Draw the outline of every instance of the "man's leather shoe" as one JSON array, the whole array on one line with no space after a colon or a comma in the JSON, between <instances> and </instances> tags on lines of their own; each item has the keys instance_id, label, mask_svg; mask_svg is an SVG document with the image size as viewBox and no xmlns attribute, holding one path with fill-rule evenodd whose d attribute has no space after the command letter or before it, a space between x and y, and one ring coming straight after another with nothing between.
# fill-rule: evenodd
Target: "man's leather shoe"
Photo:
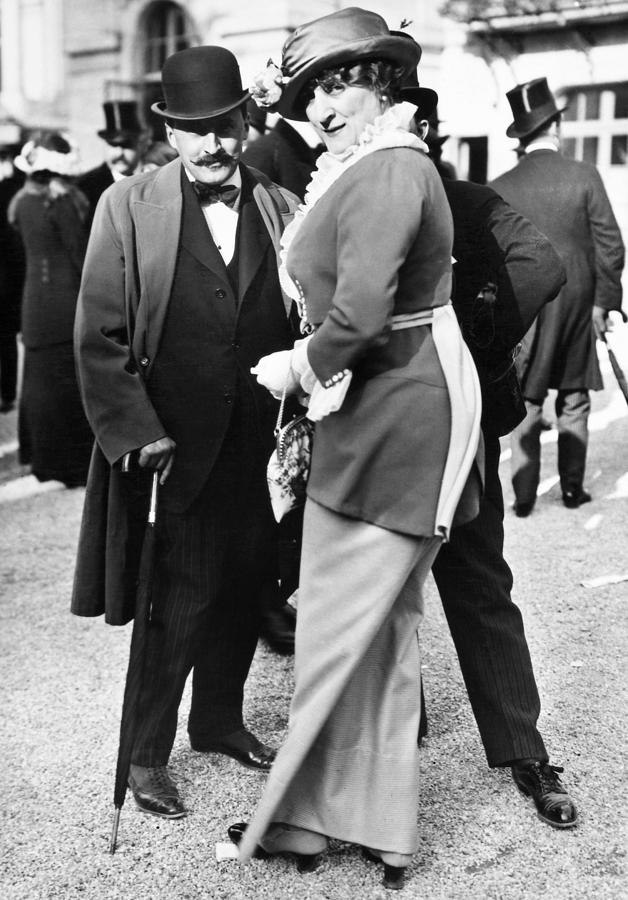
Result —
<instances>
[{"instance_id":1,"label":"man's leather shoe","mask_svg":"<svg viewBox=\"0 0 628 900\"><path fill-rule=\"evenodd\" d=\"M514 501L513 508L514 512L517 517L528 517L531 513L534 507L535 503L534 501L527 502L523 501Z\"/></svg>"},{"instance_id":2,"label":"man's leather shoe","mask_svg":"<svg viewBox=\"0 0 628 900\"><path fill-rule=\"evenodd\" d=\"M538 815L541 820L556 828L569 828L575 826L578 821L578 814L575 806L561 782L558 773L562 773L563 769L538 760L513 764L511 769L513 778L518 788L523 794L532 798L536 806Z\"/></svg>"},{"instance_id":3,"label":"man's leather shoe","mask_svg":"<svg viewBox=\"0 0 628 900\"><path fill-rule=\"evenodd\" d=\"M572 491L564 492L562 496L564 506L570 509L578 508L580 506L592 500L591 496L588 492L581 489L580 491Z\"/></svg>"},{"instance_id":4,"label":"man's leather shoe","mask_svg":"<svg viewBox=\"0 0 628 900\"><path fill-rule=\"evenodd\" d=\"M286 603L279 607L269 607L262 611L260 630L260 634L273 651L282 655L290 655L294 653L295 632L296 624L296 611L290 604Z\"/></svg>"},{"instance_id":5,"label":"man's leather shoe","mask_svg":"<svg viewBox=\"0 0 628 900\"><path fill-rule=\"evenodd\" d=\"M144 812L165 818L174 819L185 816L186 812L176 787L170 778L166 766L146 767L131 765L128 782L137 805Z\"/></svg>"},{"instance_id":6,"label":"man's leather shoe","mask_svg":"<svg viewBox=\"0 0 628 900\"><path fill-rule=\"evenodd\" d=\"M219 753L233 758L246 767L266 771L270 770L276 756L276 751L258 740L251 732L243 728L218 740L205 741L201 739L190 738L192 749L201 752Z\"/></svg>"}]
</instances>

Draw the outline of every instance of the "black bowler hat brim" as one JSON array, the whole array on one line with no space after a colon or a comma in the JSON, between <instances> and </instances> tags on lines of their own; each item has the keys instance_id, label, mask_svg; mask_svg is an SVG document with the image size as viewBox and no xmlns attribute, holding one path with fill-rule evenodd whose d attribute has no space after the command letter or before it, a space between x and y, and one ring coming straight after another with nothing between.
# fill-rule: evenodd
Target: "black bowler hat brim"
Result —
<instances>
[{"instance_id":1,"label":"black bowler hat brim","mask_svg":"<svg viewBox=\"0 0 628 900\"><path fill-rule=\"evenodd\" d=\"M433 113L437 106L439 98L437 92L432 89L412 86L401 88L401 94L402 100L409 102L418 107L418 110L422 118L427 118Z\"/></svg>"},{"instance_id":2,"label":"black bowler hat brim","mask_svg":"<svg viewBox=\"0 0 628 900\"><path fill-rule=\"evenodd\" d=\"M200 106L189 115L184 115L167 110L166 101L159 101L151 105L151 110L162 117L169 120L185 122L199 121L207 119L219 117L243 105L246 101L250 99L250 94L248 90L243 92L239 99L225 106L222 106L216 109L210 109Z\"/></svg>"}]
</instances>

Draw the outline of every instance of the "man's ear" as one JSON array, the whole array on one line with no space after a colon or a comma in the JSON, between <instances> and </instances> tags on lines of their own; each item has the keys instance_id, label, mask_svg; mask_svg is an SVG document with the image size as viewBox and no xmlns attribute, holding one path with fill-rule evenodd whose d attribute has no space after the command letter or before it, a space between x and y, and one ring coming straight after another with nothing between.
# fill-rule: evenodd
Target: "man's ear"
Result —
<instances>
[{"instance_id":1,"label":"man's ear","mask_svg":"<svg viewBox=\"0 0 628 900\"><path fill-rule=\"evenodd\" d=\"M418 123L418 129L419 137L424 141L425 141L429 132L429 123L427 119L421 119Z\"/></svg>"},{"instance_id":2,"label":"man's ear","mask_svg":"<svg viewBox=\"0 0 628 900\"><path fill-rule=\"evenodd\" d=\"M174 149L178 151L176 140L173 129L170 123L166 122L165 125L166 136L169 143Z\"/></svg>"}]
</instances>

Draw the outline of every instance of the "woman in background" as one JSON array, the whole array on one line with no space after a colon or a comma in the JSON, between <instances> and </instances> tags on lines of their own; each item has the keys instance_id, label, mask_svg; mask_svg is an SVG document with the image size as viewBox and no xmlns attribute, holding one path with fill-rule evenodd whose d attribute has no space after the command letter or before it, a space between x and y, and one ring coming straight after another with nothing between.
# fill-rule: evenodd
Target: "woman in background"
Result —
<instances>
[{"instance_id":1,"label":"woman in background","mask_svg":"<svg viewBox=\"0 0 628 900\"><path fill-rule=\"evenodd\" d=\"M18 425L21 463L31 466L32 472L40 481L59 480L69 487L85 485L93 438L82 408L75 374L72 337L75 309L87 239L86 221L89 203L71 181L78 172L78 155L66 138L56 132L43 132L24 146L14 164L27 175L25 185L12 199L7 217L20 235L26 254L26 275L22 297L21 329L24 352L24 366Z\"/></svg>"}]
</instances>

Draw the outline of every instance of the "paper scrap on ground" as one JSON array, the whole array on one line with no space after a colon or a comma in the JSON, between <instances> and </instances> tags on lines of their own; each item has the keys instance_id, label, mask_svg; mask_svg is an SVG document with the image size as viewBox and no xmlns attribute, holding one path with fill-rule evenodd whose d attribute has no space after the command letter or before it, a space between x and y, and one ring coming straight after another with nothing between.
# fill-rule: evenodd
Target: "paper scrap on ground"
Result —
<instances>
[{"instance_id":1,"label":"paper scrap on ground","mask_svg":"<svg viewBox=\"0 0 628 900\"><path fill-rule=\"evenodd\" d=\"M223 861L229 859L238 859L239 855L238 847L234 844L230 842L217 842L215 846L216 861Z\"/></svg>"},{"instance_id":2,"label":"paper scrap on ground","mask_svg":"<svg viewBox=\"0 0 628 900\"><path fill-rule=\"evenodd\" d=\"M619 583L624 581L628 581L628 573L622 574L612 574L590 579L586 579L581 582L582 586L589 588Z\"/></svg>"}]
</instances>

